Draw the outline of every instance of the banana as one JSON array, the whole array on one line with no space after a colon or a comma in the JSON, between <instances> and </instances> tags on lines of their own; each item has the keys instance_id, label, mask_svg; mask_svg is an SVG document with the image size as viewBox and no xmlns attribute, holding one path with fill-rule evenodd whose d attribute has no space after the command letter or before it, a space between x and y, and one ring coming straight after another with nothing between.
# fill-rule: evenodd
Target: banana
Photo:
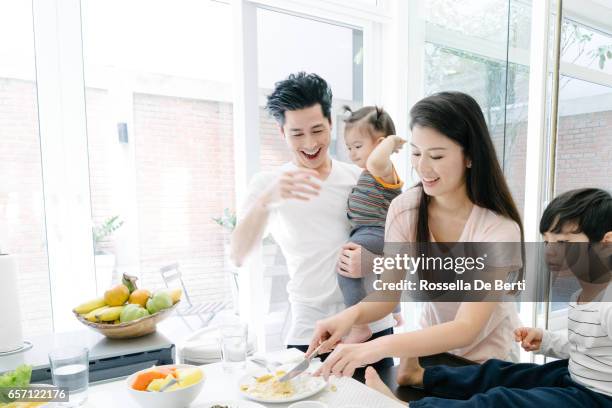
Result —
<instances>
[{"instance_id":1,"label":"banana","mask_svg":"<svg viewBox=\"0 0 612 408\"><path fill-rule=\"evenodd\" d=\"M173 304L175 304L181 299L182 293L182 289L180 288L177 288L173 289L165 289L157 291L154 293L159 293L161 292L166 293L171 297Z\"/></svg>"},{"instance_id":2,"label":"banana","mask_svg":"<svg viewBox=\"0 0 612 408\"><path fill-rule=\"evenodd\" d=\"M82 314L86 314L105 305L104 299L102 298L97 298L81 304L73 309L75 313Z\"/></svg>"},{"instance_id":3,"label":"banana","mask_svg":"<svg viewBox=\"0 0 612 408\"><path fill-rule=\"evenodd\" d=\"M108 306L103 306L101 307L96 309L84 315L84 318L92 322L97 322L98 318L97 320L96 315L100 313L104 310L108 309Z\"/></svg>"},{"instance_id":4,"label":"banana","mask_svg":"<svg viewBox=\"0 0 612 408\"><path fill-rule=\"evenodd\" d=\"M124 306L113 306L101 311L101 312L96 314L96 318L101 321L106 322L112 322L119 319L122 310L123 310Z\"/></svg>"},{"instance_id":5,"label":"banana","mask_svg":"<svg viewBox=\"0 0 612 408\"><path fill-rule=\"evenodd\" d=\"M166 292L170 295L173 301L173 304L177 303L180 299L182 295L182 290L181 288L177 288L175 289L167 290Z\"/></svg>"}]
</instances>

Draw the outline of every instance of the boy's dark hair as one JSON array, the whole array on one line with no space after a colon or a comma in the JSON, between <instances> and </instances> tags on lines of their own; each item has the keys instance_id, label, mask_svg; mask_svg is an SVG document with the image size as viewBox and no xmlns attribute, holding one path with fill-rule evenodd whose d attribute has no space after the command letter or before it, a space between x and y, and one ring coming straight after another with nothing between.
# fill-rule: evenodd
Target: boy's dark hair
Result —
<instances>
[{"instance_id":1,"label":"boy's dark hair","mask_svg":"<svg viewBox=\"0 0 612 408\"><path fill-rule=\"evenodd\" d=\"M542 234L546 232L560 233L565 225L571 224L575 226L573 233L584 233L592 243L601 241L606 233L612 230L612 195L605 190L594 188L582 188L568 191L554 198L546 208L542 216L539 227Z\"/></svg>"},{"instance_id":2,"label":"boy's dark hair","mask_svg":"<svg viewBox=\"0 0 612 408\"><path fill-rule=\"evenodd\" d=\"M277 122L279 125L283 126L285 122L285 112L308 108L320 103L324 117L331 121L332 92L326 81L316 74L312 73L299 72L296 74L291 74L284 80L277 82L273 91L267 98L266 109Z\"/></svg>"},{"instance_id":3,"label":"boy's dark hair","mask_svg":"<svg viewBox=\"0 0 612 408\"><path fill-rule=\"evenodd\" d=\"M395 126L393 121L389 114L380 107L376 106L369 106L363 107L353 112L349 106L345 105L343 108L347 117L344 118L345 126L345 131L349 130L356 127L365 125L371 136L381 136L385 137L396 134Z\"/></svg>"}]
</instances>

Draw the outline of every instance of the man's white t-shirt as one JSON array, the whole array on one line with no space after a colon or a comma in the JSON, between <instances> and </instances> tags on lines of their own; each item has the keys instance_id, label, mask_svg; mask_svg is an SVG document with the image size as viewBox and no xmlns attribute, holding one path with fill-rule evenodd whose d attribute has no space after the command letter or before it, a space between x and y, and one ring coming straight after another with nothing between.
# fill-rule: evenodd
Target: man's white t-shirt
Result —
<instances>
[{"instance_id":1,"label":"man's white t-shirt","mask_svg":"<svg viewBox=\"0 0 612 408\"><path fill-rule=\"evenodd\" d=\"M316 322L344 310L344 303L337 281L336 266L341 247L349 240L350 227L347 216L347 198L362 171L356 166L332 159L332 169L326 180L322 181L319 195L307 201L293 199L285 200L271 209L269 220L266 231L271 234L280 247L286 259L290 280L287 286L292 315L292 320L286 343L293 345L306 345L310 343ZM243 215L262 192L266 189L284 172L299 169L294 163L286 163L274 171L262 172L255 174L250 182ZM391 315L370 325L371 330L375 333L393 326Z\"/></svg>"}]
</instances>

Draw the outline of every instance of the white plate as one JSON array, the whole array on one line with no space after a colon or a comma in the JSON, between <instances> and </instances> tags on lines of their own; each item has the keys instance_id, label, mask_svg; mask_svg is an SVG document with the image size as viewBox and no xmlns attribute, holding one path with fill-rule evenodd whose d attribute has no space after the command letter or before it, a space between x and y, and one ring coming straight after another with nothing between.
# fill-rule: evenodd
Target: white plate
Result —
<instances>
[{"instance_id":1,"label":"white plate","mask_svg":"<svg viewBox=\"0 0 612 408\"><path fill-rule=\"evenodd\" d=\"M305 388L300 392L298 392L287 398L277 398L273 399L260 397L252 395L241 390L240 387L245 384L250 384L255 381L252 375L246 375L240 378L238 385L240 394L246 398L259 402L270 403L286 403L298 401L312 396L323 390L327 385L326 381L321 377L314 377L307 374L303 374L291 380L295 384L297 381L300 388Z\"/></svg>"},{"instance_id":2,"label":"white plate","mask_svg":"<svg viewBox=\"0 0 612 408\"><path fill-rule=\"evenodd\" d=\"M208 408L212 407L216 405L227 406L231 408L265 408L264 406L255 402L249 401L245 401L228 400L224 401L217 401L207 402L200 404L195 405L193 408Z\"/></svg>"}]
</instances>

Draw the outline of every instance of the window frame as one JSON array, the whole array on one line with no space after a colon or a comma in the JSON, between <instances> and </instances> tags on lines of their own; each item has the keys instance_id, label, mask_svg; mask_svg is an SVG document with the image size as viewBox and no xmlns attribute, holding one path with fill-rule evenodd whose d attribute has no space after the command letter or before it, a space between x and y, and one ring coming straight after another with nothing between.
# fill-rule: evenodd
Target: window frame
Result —
<instances>
[{"instance_id":1,"label":"window frame","mask_svg":"<svg viewBox=\"0 0 612 408\"><path fill-rule=\"evenodd\" d=\"M40 142L43 173L43 188L53 323L54 331L66 331L78 328L80 324L72 315L71 310L81 300L96 296L93 244L91 225L91 212L86 122L81 30L80 0L33 0L33 15Z\"/></svg>"}]
</instances>

